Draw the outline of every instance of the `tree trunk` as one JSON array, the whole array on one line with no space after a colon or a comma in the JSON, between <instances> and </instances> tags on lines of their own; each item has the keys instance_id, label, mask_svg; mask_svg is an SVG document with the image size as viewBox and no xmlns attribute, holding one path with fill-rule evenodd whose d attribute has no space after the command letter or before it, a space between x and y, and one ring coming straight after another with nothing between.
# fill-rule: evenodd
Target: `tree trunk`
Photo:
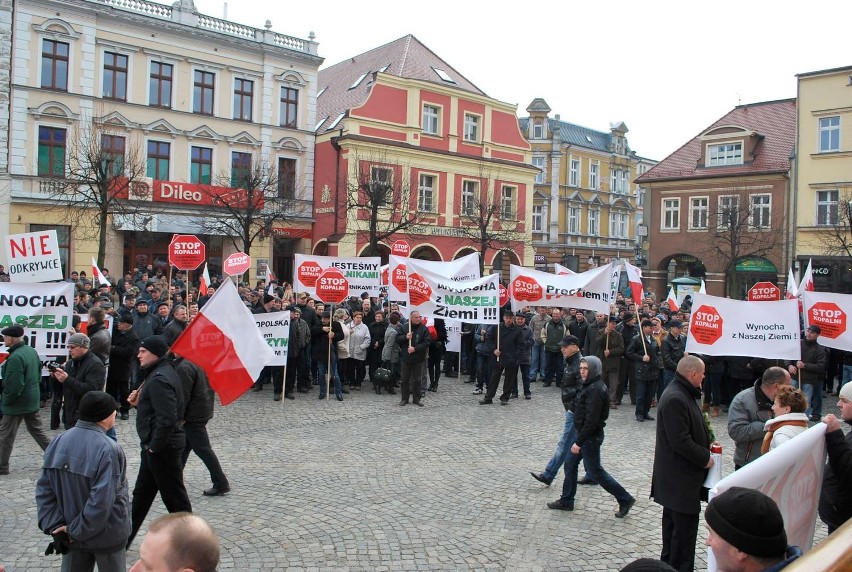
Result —
<instances>
[{"instance_id":1,"label":"tree trunk","mask_svg":"<svg viewBox=\"0 0 852 572\"><path fill-rule=\"evenodd\" d=\"M106 246L106 235L109 216L108 210L105 208L101 208L100 211L98 223L99 227L99 239L97 257L97 263L99 268L104 268L104 262Z\"/></svg>"}]
</instances>

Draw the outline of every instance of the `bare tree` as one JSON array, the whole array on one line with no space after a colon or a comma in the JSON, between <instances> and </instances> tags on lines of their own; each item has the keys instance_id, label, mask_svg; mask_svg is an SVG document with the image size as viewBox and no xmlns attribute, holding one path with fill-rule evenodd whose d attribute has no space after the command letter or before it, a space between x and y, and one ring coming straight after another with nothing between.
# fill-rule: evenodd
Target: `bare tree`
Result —
<instances>
[{"instance_id":1,"label":"bare tree","mask_svg":"<svg viewBox=\"0 0 852 572\"><path fill-rule=\"evenodd\" d=\"M731 192L721 191L717 197L717 209L709 209L707 220L708 230L700 248L704 256L716 261L718 268L727 277L725 295L739 291L738 277L736 272L732 272L740 260L750 257L765 257L782 246L785 224L784 209L774 208L770 214L769 205L757 202L756 197L765 195L751 196L747 190L732 189Z\"/></svg>"},{"instance_id":2,"label":"bare tree","mask_svg":"<svg viewBox=\"0 0 852 572\"><path fill-rule=\"evenodd\" d=\"M385 155L358 157L355 176L347 181L347 211L353 214L353 231L366 231L368 238L368 245L364 252L364 256L380 256L380 245L396 234L404 234L423 221L426 213L413 201L418 199L417 187L413 188L409 176L410 170L406 166L395 163Z\"/></svg>"},{"instance_id":3,"label":"bare tree","mask_svg":"<svg viewBox=\"0 0 852 572\"><path fill-rule=\"evenodd\" d=\"M821 206L821 212L817 212L818 222L823 227L818 234L819 240L824 246L824 250L827 255L852 257L852 188L846 187L838 190L838 200L835 206L828 204Z\"/></svg>"},{"instance_id":4,"label":"bare tree","mask_svg":"<svg viewBox=\"0 0 852 572\"><path fill-rule=\"evenodd\" d=\"M106 248L107 228L111 220L117 216L132 217L140 216L143 200L149 199L151 190L144 181L146 165L136 139L128 136L127 130L105 122L102 117L92 117L81 120L72 136L66 143L64 170L58 157L51 155L46 164L39 166L53 177L42 179L42 187L47 193L53 205L49 208L61 213L60 220L74 226L78 237L98 240L97 264L103 267ZM145 212L150 213L150 203L145 203Z\"/></svg>"}]
</instances>

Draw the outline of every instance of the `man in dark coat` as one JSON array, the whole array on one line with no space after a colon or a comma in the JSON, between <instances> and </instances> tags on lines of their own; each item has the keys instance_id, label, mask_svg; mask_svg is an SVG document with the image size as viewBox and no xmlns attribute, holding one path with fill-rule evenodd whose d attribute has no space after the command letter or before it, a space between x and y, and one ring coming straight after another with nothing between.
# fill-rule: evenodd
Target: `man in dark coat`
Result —
<instances>
[{"instance_id":1,"label":"man in dark coat","mask_svg":"<svg viewBox=\"0 0 852 572\"><path fill-rule=\"evenodd\" d=\"M331 315L329 311L324 311L320 323L311 328L312 352L312 357L318 368L319 396L320 401L325 398L333 379L333 384L335 395L338 401L343 401L342 384L337 372L337 342L344 339L344 334L340 321L331 321Z\"/></svg>"},{"instance_id":2,"label":"man in dark coat","mask_svg":"<svg viewBox=\"0 0 852 572\"><path fill-rule=\"evenodd\" d=\"M140 341L133 328L133 318L128 314L123 314L118 320L112 340L110 355L110 365L107 375L106 391L116 400L119 405L120 419L125 420L129 419L129 405L127 400L130 390L130 383L133 372L132 365L137 356Z\"/></svg>"},{"instance_id":3,"label":"man in dark coat","mask_svg":"<svg viewBox=\"0 0 852 572\"><path fill-rule=\"evenodd\" d=\"M623 398L625 388L628 388L631 404L635 404L636 399L635 392L635 369L626 356L622 357L619 376L619 383L616 392L616 402L619 406ZM621 323L615 328L622 334L625 350L629 345L631 340L640 333L640 329L638 325L636 316L631 312L626 312Z\"/></svg>"},{"instance_id":4,"label":"man in dark coat","mask_svg":"<svg viewBox=\"0 0 852 572\"><path fill-rule=\"evenodd\" d=\"M656 443L652 479L651 495L655 502L663 506L662 525L662 551L660 559L681 572L692 572L694 568L694 557L701 505L703 484L708 470L714 464L709 450L710 437L697 401L701 394L700 390L704 375L704 364L697 356L685 356L679 363L675 378L663 393L657 409Z\"/></svg>"},{"instance_id":5,"label":"man in dark coat","mask_svg":"<svg viewBox=\"0 0 852 572\"><path fill-rule=\"evenodd\" d=\"M673 320L668 323L669 329L668 334L664 335L661 344L660 351L664 368L663 373L663 390L674 377L677 368L677 364L684 355L685 351L685 338L681 336L682 326L682 322L677 320Z\"/></svg>"},{"instance_id":6,"label":"man in dark coat","mask_svg":"<svg viewBox=\"0 0 852 572\"><path fill-rule=\"evenodd\" d=\"M287 359L286 377L284 391L284 396L288 399L295 399L295 392L298 378L299 392L303 393L308 391L310 386L305 358L306 351L310 344L310 331L306 322L301 319L301 309L296 305L290 312L290 324ZM274 388L274 400L280 400L282 388L278 386Z\"/></svg>"},{"instance_id":7,"label":"man in dark coat","mask_svg":"<svg viewBox=\"0 0 852 572\"><path fill-rule=\"evenodd\" d=\"M636 384L636 407L635 412L636 420L640 422L654 419L649 414L650 407L655 388L655 383L659 377L661 363L658 343L652 334L653 323L649 320L643 320L640 335L635 336L631 341L625 353L626 357L633 365L635 369L634 379Z\"/></svg>"},{"instance_id":8,"label":"man in dark coat","mask_svg":"<svg viewBox=\"0 0 852 572\"><path fill-rule=\"evenodd\" d=\"M423 377L427 353L431 339L428 329L423 325L421 316L418 311L412 311L409 317L409 328L397 335L397 342L401 351L401 397L400 406L407 406L410 394L413 404L423 407L420 398L420 384Z\"/></svg>"},{"instance_id":9,"label":"man in dark coat","mask_svg":"<svg viewBox=\"0 0 852 572\"><path fill-rule=\"evenodd\" d=\"M624 338L616 329L617 318L610 316L606 325L598 334L598 340L596 345L597 357L602 361L602 378L607 386L611 409L616 409L618 405L616 395L619 384L619 376L622 359L625 351Z\"/></svg>"},{"instance_id":10,"label":"man in dark coat","mask_svg":"<svg viewBox=\"0 0 852 572\"><path fill-rule=\"evenodd\" d=\"M811 325L806 330L805 337L801 342L801 359L795 362L789 362L788 371L798 382L798 386L804 393L808 403L806 414L810 415L812 421L819 422L822 410L822 384L827 362L825 349L818 342L818 338L821 333L821 328L817 325Z\"/></svg>"},{"instance_id":11,"label":"man in dark coat","mask_svg":"<svg viewBox=\"0 0 852 572\"><path fill-rule=\"evenodd\" d=\"M171 346L183 332L188 325L189 321L188 311L185 305L176 305L173 309L171 313L172 318L165 327L163 334L166 338L168 344Z\"/></svg>"},{"instance_id":12,"label":"man in dark coat","mask_svg":"<svg viewBox=\"0 0 852 572\"><path fill-rule=\"evenodd\" d=\"M89 338L84 334L77 333L72 335L68 338L68 350L71 358L60 368L51 373L62 386L64 418L64 425L66 430L76 425L79 415L79 403L83 396L90 391L102 390L105 384L106 372L104 363L93 353L89 351Z\"/></svg>"},{"instance_id":13,"label":"man in dark coat","mask_svg":"<svg viewBox=\"0 0 852 572\"><path fill-rule=\"evenodd\" d=\"M493 337L496 347L490 359L492 369L490 378L483 398L479 403L483 405L491 404L496 393L500 378L504 374L503 392L500 398L501 405L507 405L515 387L518 369L519 353L524 348L521 329L514 324L514 314L509 310L505 310L503 316L503 323L489 328L486 335L489 339Z\"/></svg>"},{"instance_id":14,"label":"man in dark coat","mask_svg":"<svg viewBox=\"0 0 852 572\"><path fill-rule=\"evenodd\" d=\"M827 525L829 535L852 517L852 431L844 435L839 419L834 414L829 414L823 420L827 426L825 436L828 461L824 474L819 503L818 512L821 520ZM852 382L841 386L837 405L840 409L840 416L845 423L852 425Z\"/></svg>"}]
</instances>

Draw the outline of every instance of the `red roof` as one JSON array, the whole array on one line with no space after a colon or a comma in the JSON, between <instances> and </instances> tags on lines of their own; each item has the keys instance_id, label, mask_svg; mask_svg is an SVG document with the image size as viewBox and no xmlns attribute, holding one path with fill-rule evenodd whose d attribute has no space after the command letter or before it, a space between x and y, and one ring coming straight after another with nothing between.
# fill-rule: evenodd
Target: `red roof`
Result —
<instances>
[{"instance_id":1,"label":"red roof","mask_svg":"<svg viewBox=\"0 0 852 572\"><path fill-rule=\"evenodd\" d=\"M735 108L638 178L635 182L642 183L668 180L709 178L714 177L789 172L790 164L790 157L794 149L796 133L796 99L783 100L740 105ZM761 139L754 149L754 155L751 161L741 165L714 166L706 167L698 165L705 142L701 140L701 135L721 126L737 126L756 133Z\"/></svg>"},{"instance_id":2,"label":"red roof","mask_svg":"<svg viewBox=\"0 0 852 572\"><path fill-rule=\"evenodd\" d=\"M318 78L318 89L323 91L317 99L317 123L325 120L317 132L323 134L339 115L354 107L360 106L368 97L372 84L373 74L387 68L382 72L404 78L419 80L452 87L484 96L487 95L455 69L424 45L414 36L410 34L389 43L348 59L319 71ZM443 79L434 69L441 69L452 82ZM350 87L364 75L356 87ZM339 129L343 124L337 124L334 129Z\"/></svg>"}]
</instances>

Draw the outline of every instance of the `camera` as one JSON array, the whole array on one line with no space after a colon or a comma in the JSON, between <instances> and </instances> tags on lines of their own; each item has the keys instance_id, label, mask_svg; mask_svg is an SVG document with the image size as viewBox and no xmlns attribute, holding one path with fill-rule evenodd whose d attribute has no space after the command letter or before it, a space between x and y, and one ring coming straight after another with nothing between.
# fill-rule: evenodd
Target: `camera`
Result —
<instances>
[{"instance_id":1,"label":"camera","mask_svg":"<svg viewBox=\"0 0 852 572\"><path fill-rule=\"evenodd\" d=\"M61 364L57 362L53 361L51 361L46 364L48 371L53 372L57 371L55 370L61 369Z\"/></svg>"}]
</instances>

